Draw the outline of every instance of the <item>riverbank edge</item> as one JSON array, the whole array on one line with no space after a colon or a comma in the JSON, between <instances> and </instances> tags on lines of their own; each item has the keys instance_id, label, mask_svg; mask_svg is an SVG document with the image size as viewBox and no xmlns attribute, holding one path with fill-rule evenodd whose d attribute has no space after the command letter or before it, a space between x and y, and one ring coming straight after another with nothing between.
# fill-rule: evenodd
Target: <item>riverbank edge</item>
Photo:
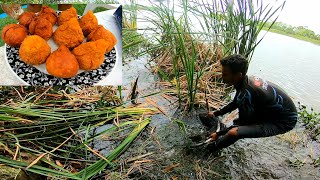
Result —
<instances>
[{"instance_id":1,"label":"riverbank edge","mask_svg":"<svg viewBox=\"0 0 320 180\"><path fill-rule=\"evenodd\" d=\"M269 31L270 32L279 34L294 38L300 40L312 43L316 45L320 45L320 40L317 40L302 36L291 34L285 32L280 30L274 29L271 28ZM263 28L262 29L262 30L266 30L267 32L268 28L269 27L265 27Z\"/></svg>"}]
</instances>

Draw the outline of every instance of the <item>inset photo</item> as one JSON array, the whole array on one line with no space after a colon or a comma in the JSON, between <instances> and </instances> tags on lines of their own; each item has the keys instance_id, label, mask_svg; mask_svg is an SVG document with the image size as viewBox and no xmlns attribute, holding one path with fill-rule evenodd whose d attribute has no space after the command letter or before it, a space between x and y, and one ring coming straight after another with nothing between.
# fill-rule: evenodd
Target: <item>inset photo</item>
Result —
<instances>
[{"instance_id":1,"label":"inset photo","mask_svg":"<svg viewBox=\"0 0 320 180\"><path fill-rule=\"evenodd\" d=\"M43 86L52 86L56 85L63 86L88 85L90 86L99 85L122 85L122 28L121 24L122 14L122 6L119 4L1 4L0 17L0 28L1 32L0 51L0 85L20 85Z\"/></svg>"}]
</instances>

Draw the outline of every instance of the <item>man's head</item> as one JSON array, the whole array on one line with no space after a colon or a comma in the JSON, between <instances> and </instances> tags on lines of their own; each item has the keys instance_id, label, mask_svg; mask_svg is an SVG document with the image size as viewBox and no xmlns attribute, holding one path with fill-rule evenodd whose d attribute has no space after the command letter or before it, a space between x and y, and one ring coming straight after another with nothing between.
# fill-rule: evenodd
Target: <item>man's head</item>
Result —
<instances>
[{"instance_id":1,"label":"man's head","mask_svg":"<svg viewBox=\"0 0 320 180\"><path fill-rule=\"evenodd\" d=\"M248 63L247 59L243 56L242 55L234 54L235 55L231 55L224 58L220 60L222 67L222 75L223 81L227 84L231 85L235 85L244 78L247 72L248 67Z\"/></svg>"}]
</instances>

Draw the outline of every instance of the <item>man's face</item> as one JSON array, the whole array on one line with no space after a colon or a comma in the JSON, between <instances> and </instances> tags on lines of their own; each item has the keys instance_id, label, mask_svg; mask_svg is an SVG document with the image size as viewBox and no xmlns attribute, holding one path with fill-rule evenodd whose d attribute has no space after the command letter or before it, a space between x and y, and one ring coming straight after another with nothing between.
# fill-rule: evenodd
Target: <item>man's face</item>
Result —
<instances>
[{"instance_id":1,"label":"man's face","mask_svg":"<svg viewBox=\"0 0 320 180\"><path fill-rule=\"evenodd\" d=\"M229 85L236 85L239 81L241 79L242 75L243 74L239 73L234 74L228 66L222 66L222 74L223 82Z\"/></svg>"}]
</instances>

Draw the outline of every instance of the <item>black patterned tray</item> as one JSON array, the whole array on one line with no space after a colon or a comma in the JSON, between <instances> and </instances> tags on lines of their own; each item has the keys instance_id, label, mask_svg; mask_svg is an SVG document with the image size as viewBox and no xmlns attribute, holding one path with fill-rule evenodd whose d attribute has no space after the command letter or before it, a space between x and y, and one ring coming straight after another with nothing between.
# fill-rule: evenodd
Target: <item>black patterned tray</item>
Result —
<instances>
[{"instance_id":1,"label":"black patterned tray","mask_svg":"<svg viewBox=\"0 0 320 180\"><path fill-rule=\"evenodd\" d=\"M43 86L60 85L64 86L85 85L93 85L97 83L101 80L107 77L107 76L114 66L116 61L116 52L114 48L111 52L105 54L105 59L104 63L100 67L100 68L95 70L89 71L85 71L79 74L72 78L66 79L61 78L57 78L51 75L42 72L33 66L27 64L20 60L19 53L18 54L19 48L14 48L6 45L6 52L7 60L14 73L22 80L30 85L35 86Z\"/></svg>"}]
</instances>

